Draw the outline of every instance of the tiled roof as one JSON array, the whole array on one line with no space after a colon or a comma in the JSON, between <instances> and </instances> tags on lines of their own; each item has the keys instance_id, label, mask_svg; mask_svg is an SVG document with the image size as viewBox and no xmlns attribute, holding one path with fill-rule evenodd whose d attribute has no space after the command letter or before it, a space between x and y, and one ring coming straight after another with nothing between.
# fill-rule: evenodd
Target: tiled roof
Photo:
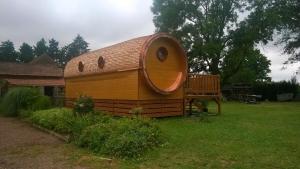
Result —
<instances>
[{"instance_id":1,"label":"tiled roof","mask_svg":"<svg viewBox=\"0 0 300 169\"><path fill-rule=\"evenodd\" d=\"M5 79L9 84L14 85L18 85L23 86L21 85L28 86L64 86L65 84L65 83L63 78L59 79Z\"/></svg>"},{"instance_id":2,"label":"tiled roof","mask_svg":"<svg viewBox=\"0 0 300 169\"><path fill-rule=\"evenodd\" d=\"M111 46L107 47L87 53L72 59L67 64L64 71L64 77L70 77L83 75L96 74L107 72L118 71L132 69L136 69L140 67L140 57L142 50L143 46L147 40L151 38L154 35L149 35L151 36L146 36L137 38L130 40ZM102 57L104 60L104 67L98 66L99 57ZM83 63L84 67L81 73L78 68L79 62Z\"/></svg>"},{"instance_id":3,"label":"tiled roof","mask_svg":"<svg viewBox=\"0 0 300 169\"><path fill-rule=\"evenodd\" d=\"M32 76L40 76L59 77L63 77L63 70L60 68L59 68L54 65L43 65L39 64L21 63L1 62L0 63L0 75L13 75Z\"/></svg>"}]
</instances>

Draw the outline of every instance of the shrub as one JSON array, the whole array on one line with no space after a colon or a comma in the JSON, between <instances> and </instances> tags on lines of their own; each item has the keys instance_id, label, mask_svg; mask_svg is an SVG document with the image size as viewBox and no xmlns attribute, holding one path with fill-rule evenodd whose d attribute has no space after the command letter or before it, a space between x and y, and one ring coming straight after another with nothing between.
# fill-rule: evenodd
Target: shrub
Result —
<instances>
[{"instance_id":1,"label":"shrub","mask_svg":"<svg viewBox=\"0 0 300 169\"><path fill-rule=\"evenodd\" d=\"M265 99L272 101L277 101L277 96L278 94L289 93L293 93L294 95L294 97L297 93L298 88L298 84L292 81L283 81L279 82L272 82L268 83L264 82L254 84L253 89L254 93L260 95L262 95L262 100L267 100Z\"/></svg>"},{"instance_id":2,"label":"shrub","mask_svg":"<svg viewBox=\"0 0 300 169\"><path fill-rule=\"evenodd\" d=\"M81 135L79 135L78 141L75 143L81 147L86 147L95 152L100 153L98 152L103 152L103 148L105 143L109 137L110 133L109 128L111 126L105 123L101 124L102 123L97 123L99 124L95 124L84 129L84 130Z\"/></svg>"},{"instance_id":3,"label":"shrub","mask_svg":"<svg viewBox=\"0 0 300 169\"><path fill-rule=\"evenodd\" d=\"M60 133L70 133L72 127L71 127L75 120L72 112L70 109L62 108L63 109L57 108L53 108L55 109L42 110L33 112L31 115L30 119L33 123L41 126L50 130L53 130Z\"/></svg>"},{"instance_id":4,"label":"shrub","mask_svg":"<svg viewBox=\"0 0 300 169\"><path fill-rule=\"evenodd\" d=\"M112 125L113 129L111 134L109 138L105 144L104 152L111 155L121 157L131 158L132 157L139 157L144 154L147 150L151 149L157 146L162 142L160 129L149 120L139 119L126 119L126 118L119 121Z\"/></svg>"},{"instance_id":5,"label":"shrub","mask_svg":"<svg viewBox=\"0 0 300 169\"><path fill-rule=\"evenodd\" d=\"M32 110L25 110L23 109L19 111L18 115L20 118L24 118L25 119L30 118L33 112Z\"/></svg>"},{"instance_id":6,"label":"shrub","mask_svg":"<svg viewBox=\"0 0 300 169\"><path fill-rule=\"evenodd\" d=\"M71 135L71 141L80 147L84 147L89 149L96 153L105 154L125 158L139 157L149 150L160 145L162 142L162 135L160 130L151 120L139 118L122 118L118 119L99 113L90 113L75 117L71 110L55 108L56 109L42 110L30 113L30 119L33 123L54 131L65 134L66 133ZM27 115L26 111L24 114Z\"/></svg>"},{"instance_id":7,"label":"shrub","mask_svg":"<svg viewBox=\"0 0 300 169\"><path fill-rule=\"evenodd\" d=\"M73 110L75 114L81 116L88 113L93 112L94 107L94 103L91 97L86 96L82 96L82 94L74 103L74 108Z\"/></svg>"},{"instance_id":8,"label":"shrub","mask_svg":"<svg viewBox=\"0 0 300 169\"><path fill-rule=\"evenodd\" d=\"M83 147L87 147L96 153L102 153L118 157L129 158L135 157L139 157L145 153L146 151L155 147L162 143L161 132L158 127L154 125L152 121L138 118L131 119L127 118L117 120L113 120L109 123L98 123L92 126L88 127L83 131L81 136L80 136L78 144Z\"/></svg>"},{"instance_id":9,"label":"shrub","mask_svg":"<svg viewBox=\"0 0 300 169\"><path fill-rule=\"evenodd\" d=\"M34 111L38 110L42 110L49 109L51 106L51 99L47 96L45 96L41 95L40 97L39 95L33 104L31 108Z\"/></svg>"},{"instance_id":10,"label":"shrub","mask_svg":"<svg viewBox=\"0 0 300 169\"><path fill-rule=\"evenodd\" d=\"M71 138L75 143L76 144L80 145L80 135L81 135L83 130L90 126L94 125L98 123L107 123L111 122L112 118L113 117L110 117L101 113L96 113L98 114L88 114L80 116L76 116L74 120L72 125L71 126Z\"/></svg>"},{"instance_id":11,"label":"shrub","mask_svg":"<svg viewBox=\"0 0 300 169\"><path fill-rule=\"evenodd\" d=\"M32 104L33 106L33 104L37 98L41 95L37 89L25 87L16 87L18 88L13 88L9 90L3 98L0 106L1 108L2 113L6 116L16 116L18 115L18 111L22 109L29 109Z\"/></svg>"}]
</instances>

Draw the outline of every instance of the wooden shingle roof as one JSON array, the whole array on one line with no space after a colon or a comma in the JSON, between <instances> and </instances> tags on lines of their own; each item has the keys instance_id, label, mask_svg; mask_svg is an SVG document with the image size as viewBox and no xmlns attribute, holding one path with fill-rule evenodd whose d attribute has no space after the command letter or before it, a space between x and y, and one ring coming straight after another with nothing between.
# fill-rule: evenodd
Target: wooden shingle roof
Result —
<instances>
[{"instance_id":1,"label":"wooden shingle roof","mask_svg":"<svg viewBox=\"0 0 300 169\"><path fill-rule=\"evenodd\" d=\"M86 53L80 56L74 58L68 62L65 68L64 73L64 77L71 77L84 75L97 74L108 72L119 71L134 69L138 69L140 66L140 56L143 46L147 40L151 38L154 35L149 35L151 36L146 36L137 38L120 43L107 47ZM104 61L104 67L99 66L99 58L102 57ZM83 71L80 73L79 68L80 61L83 65Z\"/></svg>"}]
</instances>

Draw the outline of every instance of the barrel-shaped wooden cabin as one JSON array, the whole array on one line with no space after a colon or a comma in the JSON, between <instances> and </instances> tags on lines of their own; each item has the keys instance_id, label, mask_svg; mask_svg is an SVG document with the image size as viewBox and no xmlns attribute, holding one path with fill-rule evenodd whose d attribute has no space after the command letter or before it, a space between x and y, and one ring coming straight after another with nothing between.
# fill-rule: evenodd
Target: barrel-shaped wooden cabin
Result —
<instances>
[{"instance_id":1,"label":"barrel-shaped wooden cabin","mask_svg":"<svg viewBox=\"0 0 300 169\"><path fill-rule=\"evenodd\" d=\"M96 108L102 110L113 113L115 115L130 115L130 110L136 107L142 107L144 115L152 117L175 116L184 114L184 90L183 85L187 76L187 60L185 52L177 40L167 34L160 33L148 36L141 37L130 40L111 46L87 53L73 59L68 62L65 68L64 74L65 80L65 94L67 106L72 106L74 100L80 95L86 95L92 97L94 100Z\"/></svg>"}]
</instances>

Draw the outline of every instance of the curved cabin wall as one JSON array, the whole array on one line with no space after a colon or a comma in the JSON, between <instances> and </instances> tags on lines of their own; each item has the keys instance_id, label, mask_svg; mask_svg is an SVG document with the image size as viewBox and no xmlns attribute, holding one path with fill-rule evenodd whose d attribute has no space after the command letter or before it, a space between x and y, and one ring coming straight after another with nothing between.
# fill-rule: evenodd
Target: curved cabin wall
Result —
<instances>
[{"instance_id":1,"label":"curved cabin wall","mask_svg":"<svg viewBox=\"0 0 300 169\"><path fill-rule=\"evenodd\" d=\"M156 98L163 99L183 99L183 82L181 78L185 79L185 75L187 70L186 62L186 58L184 53L182 49L177 43L174 39L166 38L162 37L154 40L147 48L147 51L145 51L144 63L148 76L147 78L151 81L152 85L156 87L153 88L159 88L155 90L151 89L151 85L149 89L149 83L146 78L144 73L140 73L139 96L140 99L158 99ZM164 48L167 52L167 57L163 60L158 59L157 54L160 48ZM161 91L155 91L159 89Z\"/></svg>"},{"instance_id":2,"label":"curved cabin wall","mask_svg":"<svg viewBox=\"0 0 300 169\"><path fill-rule=\"evenodd\" d=\"M175 39L165 34L156 34L154 35L137 38L108 47L84 54L71 60L66 66L65 70L66 96L66 105L71 107L73 101L81 94L90 96L94 99L96 108L110 112L116 115L130 115L129 111L135 107L143 107L143 113L148 116L155 117L183 115L183 88L182 83L185 81L187 68L186 56L183 50ZM162 48L164 48L161 53L157 52ZM167 50L167 57L164 56Z\"/></svg>"}]
</instances>

